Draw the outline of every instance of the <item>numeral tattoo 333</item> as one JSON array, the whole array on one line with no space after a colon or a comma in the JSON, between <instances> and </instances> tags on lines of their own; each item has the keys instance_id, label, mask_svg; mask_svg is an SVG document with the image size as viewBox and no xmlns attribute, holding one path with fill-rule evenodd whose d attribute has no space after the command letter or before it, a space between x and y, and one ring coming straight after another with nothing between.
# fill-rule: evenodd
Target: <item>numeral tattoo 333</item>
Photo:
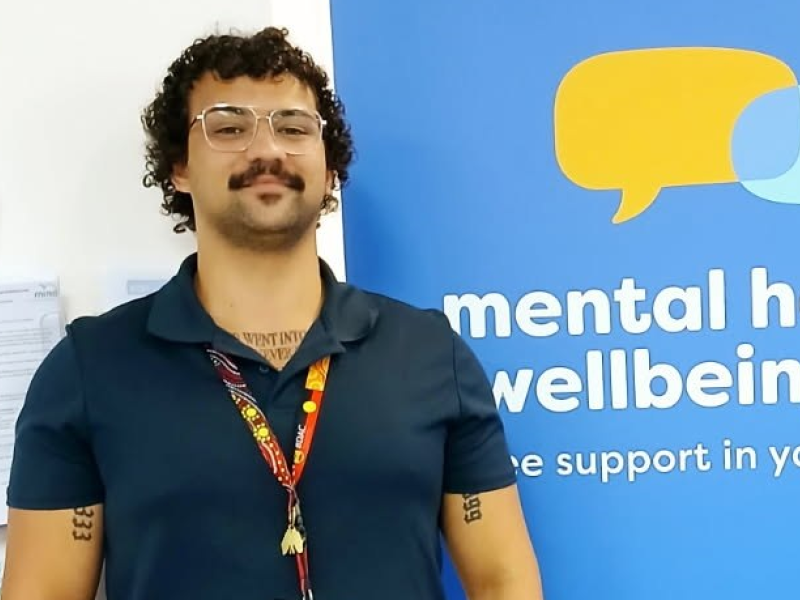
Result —
<instances>
[{"instance_id":1,"label":"numeral tattoo 333","mask_svg":"<svg viewBox=\"0 0 800 600\"><path fill-rule=\"evenodd\" d=\"M72 520L73 527L72 536L75 541L90 541L93 539L92 534L92 530L94 527L95 510L85 507L74 509L74 516Z\"/></svg>"},{"instance_id":2,"label":"numeral tattoo 333","mask_svg":"<svg viewBox=\"0 0 800 600\"><path fill-rule=\"evenodd\" d=\"M462 494L464 515L464 521L469 524L482 519L481 504L481 500L479 496L474 494Z\"/></svg>"}]
</instances>

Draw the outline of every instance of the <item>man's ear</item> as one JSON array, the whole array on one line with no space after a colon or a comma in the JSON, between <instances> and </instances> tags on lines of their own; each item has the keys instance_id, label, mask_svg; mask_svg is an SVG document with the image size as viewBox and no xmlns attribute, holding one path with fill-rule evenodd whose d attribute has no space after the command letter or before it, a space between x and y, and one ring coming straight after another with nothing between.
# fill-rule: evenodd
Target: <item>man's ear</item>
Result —
<instances>
[{"instance_id":1,"label":"man's ear","mask_svg":"<svg viewBox=\"0 0 800 600\"><path fill-rule=\"evenodd\" d=\"M327 195L331 195L334 190L338 189L338 175L336 171L329 170L326 174L326 182L325 191Z\"/></svg>"},{"instance_id":2,"label":"man's ear","mask_svg":"<svg viewBox=\"0 0 800 600\"><path fill-rule=\"evenodd\" d=\"M171 180L176 190L183 193L189 194L191 193L188 175L188 167L184 162L174 165Z\"/></svg>"}]
</instances>

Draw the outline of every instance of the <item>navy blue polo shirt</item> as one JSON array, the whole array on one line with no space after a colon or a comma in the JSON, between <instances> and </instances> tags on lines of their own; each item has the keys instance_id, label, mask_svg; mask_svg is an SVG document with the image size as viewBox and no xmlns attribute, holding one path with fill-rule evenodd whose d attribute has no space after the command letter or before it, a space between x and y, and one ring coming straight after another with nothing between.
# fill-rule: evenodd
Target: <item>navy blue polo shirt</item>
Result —
<instances>
[{"instance_id":1,"label":"navy blue polo shirt","mask_svg":"<svg viewBox=\"0 0 800 600\"><path fill-rule=\"evenodd\" d=\"M439 519L442 493L478 493L514 484L515 475L489 383L476 358L439 311L423 310L337 282L329 268L320 261L326 296L322 312L285 368L276 373L258 354L218 327L198 302L193 285L197 256L191 255L161 291L98 316L76 319L35 375L19 419L7 502L12 508L53 510L104 503L107 595L109 600L248 600L293 599L299 596L294 560L279 553L286 522L286 493L272 476L203 347L209 344L234 358L289 457L300 405L306 400L305 377L308 366L323 355L332 355L326 396L300 490L308 536L312 580L317 600L441 600Z\"/></svg>"}]
</instances>

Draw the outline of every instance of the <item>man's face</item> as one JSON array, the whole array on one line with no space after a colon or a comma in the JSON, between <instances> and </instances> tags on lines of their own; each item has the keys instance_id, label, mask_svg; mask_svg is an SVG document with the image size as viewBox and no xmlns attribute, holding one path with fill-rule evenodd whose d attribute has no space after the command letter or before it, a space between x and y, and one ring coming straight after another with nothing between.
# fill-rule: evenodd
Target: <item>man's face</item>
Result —
<instances>
[{"instance_id":1,"label":"man's face","mask_svg":"<svg viewBox=\"0 0 800 600\"><path fill-rule=\"evenodd\" d=\"M198 234L212 228L223 239L235 246L258 251L291 249L299 240L315 231L324 195L331 192L334 174L327 171L323 141L319 140L305 146L303 154L289 154L292 149L284 140L297 133L291 122L281 130L287 133L274 137L266 119L260 119L254 140L246 150L224 151L211 147L205 137L202 122L196 121L189 131L187 164L176 166L172 177L177 190L192 195ZM195 84L189 99L190 120L210 106L222 104L238 107L254 107L258 115L262 116L276 109L298 109L316 115L316 102L312 91L298 80L288 74L275 79L257 80L245 77L222 82L209 73ZM236 128L216 128L223 148L228 142L223 136L235 135ZM212 122L209 118L205 123L210 134Z\"/></svg>"}]
</instances>

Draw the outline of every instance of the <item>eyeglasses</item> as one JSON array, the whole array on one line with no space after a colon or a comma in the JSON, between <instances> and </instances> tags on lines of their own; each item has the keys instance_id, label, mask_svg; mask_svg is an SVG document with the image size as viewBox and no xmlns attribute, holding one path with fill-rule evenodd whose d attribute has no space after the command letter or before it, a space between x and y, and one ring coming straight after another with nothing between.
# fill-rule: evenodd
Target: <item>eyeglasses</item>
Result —
<instances>
[{"instance_id":1,"label":"eyeglasses","mask_svg":"<svg viewBox=\"0 0 800 600\"><path fill-rule=\"evenodd\" d=\"M277 109L260 116L255 107L217 104L206 108L191 121L190 129L197 121L201 121L205 139L211 148L221 152L242 152L248 149L257 136L259 120L264 119L269 123L271 134L276 145L287 154L298 155L305 154L315 149L322 139L322 132L326 122L318 113L299 109Z\"/></svg>"}]
</instances>

